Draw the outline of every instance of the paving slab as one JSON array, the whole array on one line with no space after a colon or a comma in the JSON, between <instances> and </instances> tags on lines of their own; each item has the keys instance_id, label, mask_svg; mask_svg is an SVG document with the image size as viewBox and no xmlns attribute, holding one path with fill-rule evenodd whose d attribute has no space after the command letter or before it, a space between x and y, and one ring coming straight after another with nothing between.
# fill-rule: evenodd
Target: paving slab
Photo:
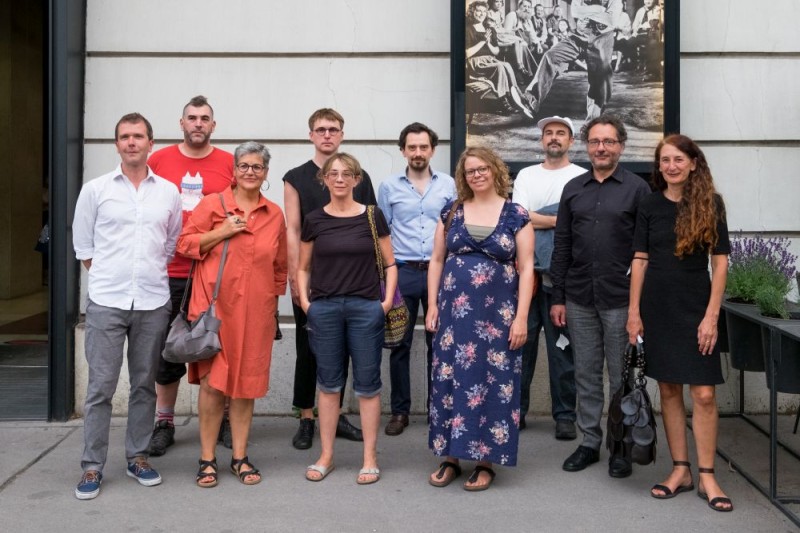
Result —
<instances>
[{"instance_id":1,"label":"paving slab","mask_svg":"<svg viewBox=\"0 0 800 533\"><path fill-rule=\"evenodd\" d=\"M664 502L649 497L649 486L664 479L671 469L663 432L659 430L659 459L655 465L636 467L631 478L614 480L607 475L607 453L601 453L601 462L575 474L562 471L561 464L579 443L554 440L552 420L528 417L529 427L521 433L519 463L515 468L497 467L498 477L488 492L468 493L460 487L466 475L445 489L429 486L426 478L439 462L428 450L425 417L413 417L405 433L396 437L379 436L380 483L359 487L355 481L361 462L360 444L336 439L336 470L321 483L304 480L305 467L314 462L320 449L317 438L311 450L297 451L290 444L298 420L287 417L255 417L250 440L249 457L265 476L261 485L244 486L227 469L231 452L219 447L220 483L215 489L200 489L194 483L199 448L196 417L178 420L176 445L152 462L165 480L161 486L143 487L124 475L124 419L113 419L110 450L101 493L96 500L78 501L72 493L80 476L79 461L83 439L79 421L68 424L0 424L0 450L13 445L31 450L17 459L2 454L2 471L13 471L6 459L31 465L10 477L0 491L0 514L3 531L28 532L57 531L186 531L375 532L484 531L674 532L702 530L706 533L740 531L797 531L793 524L742 478L717 458L718 478L737 508L731 513L716 513L692 492Z\"/></svg>"}]
</instances>

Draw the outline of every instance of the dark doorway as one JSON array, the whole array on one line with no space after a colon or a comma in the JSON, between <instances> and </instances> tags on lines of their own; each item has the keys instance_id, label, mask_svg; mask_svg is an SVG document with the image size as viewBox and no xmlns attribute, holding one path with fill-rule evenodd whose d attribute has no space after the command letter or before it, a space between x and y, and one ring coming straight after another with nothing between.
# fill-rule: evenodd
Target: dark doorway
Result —
<instances>
[{"instance_id":1,"label":"dark doorway","mask_svg":"<svg viewBox=\"0 0 800 533\"><path fill-rule=\"evenodd\" d=\"M0 175L0 264L0 419L44 419L48 417L49 315L49 181L46 159L46 125L47 6L43 1L25 2L0 0L0 124L0 157L4 162L4 170Z\"/></svg>"}]
</instances>

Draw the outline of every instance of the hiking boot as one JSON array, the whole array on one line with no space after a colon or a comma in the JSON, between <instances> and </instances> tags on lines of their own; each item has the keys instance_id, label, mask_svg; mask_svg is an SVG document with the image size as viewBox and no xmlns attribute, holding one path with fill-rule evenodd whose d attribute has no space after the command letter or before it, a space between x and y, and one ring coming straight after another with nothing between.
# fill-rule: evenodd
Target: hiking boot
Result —
<instances>
[{"instance_id":1,"label":"hiking boot","mask_svg":"<svg viewBox=\"0 0 800 533\"><path fill-rule=\"evenodd\" d=\"M155 425L151 438L149 446L149 455L154 456L163 456L166 452L166 448L174 444L175 440L174 438L175 430L174 425L170 424L167 420L159 420Z\"/></svg>"}]
</instances>

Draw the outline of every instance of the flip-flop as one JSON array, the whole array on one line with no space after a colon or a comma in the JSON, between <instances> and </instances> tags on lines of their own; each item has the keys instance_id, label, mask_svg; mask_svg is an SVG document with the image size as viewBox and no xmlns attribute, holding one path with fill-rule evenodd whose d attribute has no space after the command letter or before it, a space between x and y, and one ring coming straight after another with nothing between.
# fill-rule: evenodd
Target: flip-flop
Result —
<instances>
[{"instance_id":1,"label":"flip-flop","mask_svg":"<svg viewBox=\"0 0 800 533\"><path fill-rule=\"evenodd\" d=\"M439 487L446 487L455 479L459 477L462 473L462 471L459 464L448 461L444 461L439 465L439 469L433 478L429 477L429 482L432 486ZM446 475L451 468L454 474L450 476Z\"/></svg>"},{"instance_id":2,"label":"flip-flop","mask_svg":"<svg viewBox=\"0 0 800 533\"><path fill-rule=\"evenodd\" d=\"M326 478L328 474L332 472L335 468L335 465L331 465L327 467L315 464L307 466L306 475L306 479L313 482L317 482L321 481ZM308 472L317 472L321 474L321 478L312 478L308 476Z\"/></svg>"},{"instance_id":3,"label":"flip-flop","mask_svg":"<svg viewBox=\"0 0 800 533\"><path fill-rule=\"evenodd\" d=\"M474 492L487 490L492 484L496 474L491 468L480 465L477 465L465 484L463 486L464 490ZM478 481L480 472L486 472L491 476L488 482L482 485L467 485L467 483L474 483Z\"/></svg>"},{"instance_id":4,"label":"flip-flop","mask_svg":"<svg viewBox=\"0 0 800 533\"><path fill-rule=\"evenodd\" d=\"M362 485L367 485L375 483L380 480L380 470L377 468L363 468L359 470L359 476L356 480L357 484ZM361 480L360 476L365 475L375 476L374 479L365 480Z\"/></svg>"}]
</instances>

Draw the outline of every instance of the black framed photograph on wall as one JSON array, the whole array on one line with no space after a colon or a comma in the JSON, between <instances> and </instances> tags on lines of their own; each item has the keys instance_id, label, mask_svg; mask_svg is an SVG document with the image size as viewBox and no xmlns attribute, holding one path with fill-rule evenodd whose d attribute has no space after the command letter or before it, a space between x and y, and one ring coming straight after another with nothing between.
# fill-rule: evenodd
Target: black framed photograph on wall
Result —
<instances>
[{"instance_id":1,"label":"black framed photograph on wall","mask_svg":"<svg viewBox=\"0 0 800 533\"><path fill-rule=\"evenodd\" d=\"M665 133L679 131L679 0L451 0L452 22L453 158L454 162L465 146L486 145L495 149L513 170L544 160L540 133L536 125L537 119L554 115L570 118L576 129L576 141L570 153L571 161L579 163L588 163L585 146L579 139L580 129L587 121L603 113L616 115L624 122L628 131L628 138L621 162L633 172L646 173L652 169L654 148Z\"/></svg>"}]
</instances>

